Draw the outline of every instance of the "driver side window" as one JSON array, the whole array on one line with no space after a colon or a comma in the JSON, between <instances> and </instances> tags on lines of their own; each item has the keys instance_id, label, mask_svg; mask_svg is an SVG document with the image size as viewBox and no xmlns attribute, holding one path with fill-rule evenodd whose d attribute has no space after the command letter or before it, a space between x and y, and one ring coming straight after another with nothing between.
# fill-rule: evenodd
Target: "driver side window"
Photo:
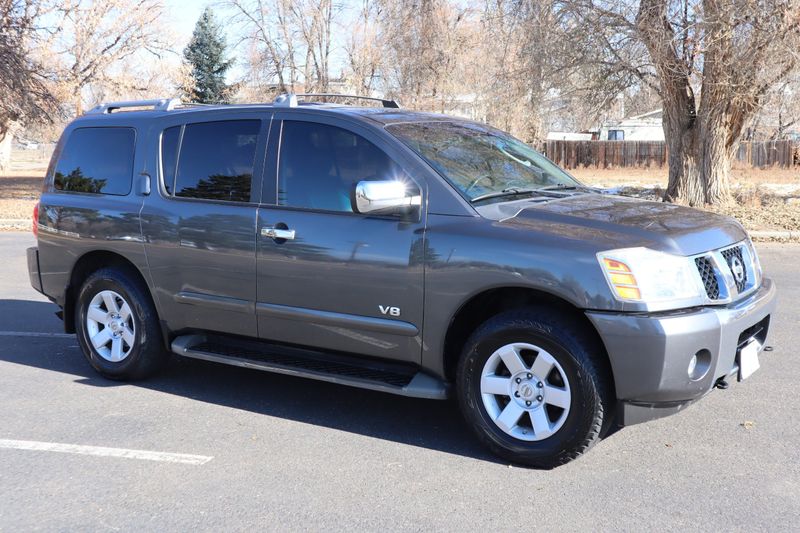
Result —
<instances>
[{"instance_id":1,"label":"driver side window","mask_svg":"<svg viewBox=\"0 0 800 533\"><path fill-rule=\"evenodd\" d=\"M358 181L392 179L402 176L404 172L382 150L359 135L338 127L311 122L287 120L283 122L278 173L278 205L328 211L353 212L353 195Z\"/></svg>"}]
</instances>

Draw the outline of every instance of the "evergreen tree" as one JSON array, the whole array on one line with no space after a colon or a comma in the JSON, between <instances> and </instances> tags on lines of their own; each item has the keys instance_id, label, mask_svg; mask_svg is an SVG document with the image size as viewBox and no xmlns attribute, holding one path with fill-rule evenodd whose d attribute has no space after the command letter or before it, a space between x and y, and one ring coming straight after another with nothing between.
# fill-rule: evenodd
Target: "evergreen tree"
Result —
<instances>
[{"instance_id":1,"label":"evergreen tree","mask_svg":"<svg viewBox=\"0 0 800 533\"><path fill-rule=\"evenodd\" d=\"M206 7L196 24L191 41L184 51L185 62L191 67L191 80L188 87L181 88L190 101L200 103L227 103L231 87L225 83L225 75L233 61L226 58L226 44L224 35L210 7Z\"/></svg>"}]
</instances>

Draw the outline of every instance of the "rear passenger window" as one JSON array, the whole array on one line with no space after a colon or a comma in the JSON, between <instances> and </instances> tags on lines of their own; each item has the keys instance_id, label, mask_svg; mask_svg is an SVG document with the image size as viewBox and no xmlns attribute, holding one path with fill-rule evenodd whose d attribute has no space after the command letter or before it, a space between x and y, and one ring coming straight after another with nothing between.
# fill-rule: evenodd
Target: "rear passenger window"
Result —
<instances>
[{"instance_id":1,"label":"rear passenger window","mask_svg":"<svg viewBox=\"0 0 800 533\"><path fill-rule=\"evenodd\" d=\"M76 192L117 195L126 195L131 191L134 161L135 139L135 131L131 128L106 127L78 128L71 133L59 158L54 175L54 187L58 190Z\"/></svg>"},{"instance_id":2,"label":"rear passenger window","mask_svg":"<svg viewBox=\"0 0 800 533\"><path fill-rule=\"evenodd\" d=\"M402 171L382 150L364 138L347 130L333 126L303 121L283 121L279 168L278 205L332 211L353 212L351 199L357 183L363 180L390 179L402 176Z\"/></svg>"},{"instance_id":3,"label":"rear passenger window","mask_svg":"<svg viewBox=\"0 0 800 533\"><path fill-rule=\"evenodd\" d=\"M261 120L238 120L189 124L183 127L183 135L179 147L173 127L165 131L162 140L162 167L166 184L171 176L169 166L177 154L177 167L174 173L174 189L170 187L168 191L179 197L245 202L250 202L251 189L256 149Z\"/></svg>"}]
</instances>

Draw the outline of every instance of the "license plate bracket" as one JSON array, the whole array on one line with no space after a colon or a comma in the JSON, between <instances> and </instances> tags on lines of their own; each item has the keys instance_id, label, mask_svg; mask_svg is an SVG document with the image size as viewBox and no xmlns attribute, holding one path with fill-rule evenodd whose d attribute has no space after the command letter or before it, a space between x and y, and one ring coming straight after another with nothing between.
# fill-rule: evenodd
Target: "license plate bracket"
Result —
<instances>
[{"instance_id":1,"label":"license plate bracket","mask_svg":"<svg viewBox=\"0 0 800 533\"><path fill-rule=\"evenodd\" d=\"M754 372L760 368L758 353L760 344L757 340L753 339L740 349L738 350L737 359L739 370L737 378L740 382L751 376Z\"/></svg>"}]
</instances>

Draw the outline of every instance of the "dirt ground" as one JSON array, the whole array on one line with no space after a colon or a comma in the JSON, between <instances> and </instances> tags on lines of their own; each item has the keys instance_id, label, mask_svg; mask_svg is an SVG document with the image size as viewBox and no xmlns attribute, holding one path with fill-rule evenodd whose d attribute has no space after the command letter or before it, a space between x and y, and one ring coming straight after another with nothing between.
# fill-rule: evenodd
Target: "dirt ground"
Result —
<instances>
[{"instance_id":1,"label":"dirt ground","mask_svg":"<svg viewBox=\"0 0 800 533\"><path fill-rule=\"evenodd\" d=\"M44 170L38 171L13 171L0 175L0 220L9 220L28 219L32 217L33 208L39 196L41 189Z\"/></svg>"}]
</instances>

